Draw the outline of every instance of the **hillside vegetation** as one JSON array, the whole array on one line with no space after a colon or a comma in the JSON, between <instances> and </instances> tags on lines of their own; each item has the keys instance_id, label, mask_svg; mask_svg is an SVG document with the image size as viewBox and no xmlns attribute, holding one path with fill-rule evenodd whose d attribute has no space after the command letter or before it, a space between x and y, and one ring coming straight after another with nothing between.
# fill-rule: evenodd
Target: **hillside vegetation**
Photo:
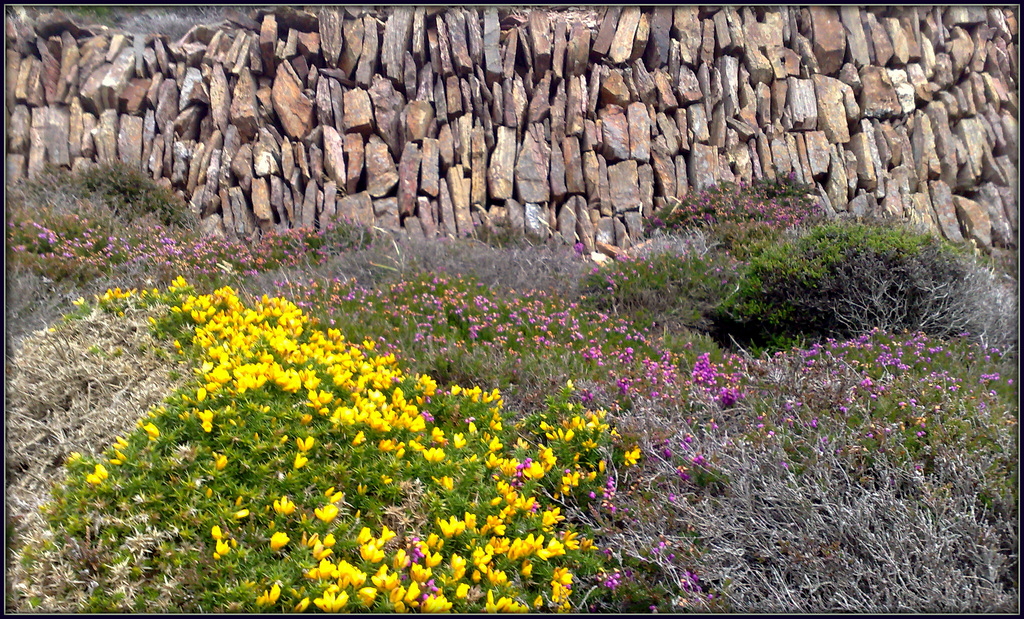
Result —
<instances>
[{"instance_id":1,"label":"hillside vegetation","mask_svg":"<svg viewBox=\"0 0 1024 619\"><path fill-rule=\"evenodd\" d=\"M824 221L804 189L789 181L718 187L658 213L644 245L600 267L577 247L460 239L418 244L340 221L325 229L266 234L253 246L200 236L186 206L134 172L110 167L77 178L57 171L7 189L7 480L7 610L72 612L491 611L648 612L1019 612L1018 284L1016 276L967 251L889 222Z\"/></svg>"}]
</instances>

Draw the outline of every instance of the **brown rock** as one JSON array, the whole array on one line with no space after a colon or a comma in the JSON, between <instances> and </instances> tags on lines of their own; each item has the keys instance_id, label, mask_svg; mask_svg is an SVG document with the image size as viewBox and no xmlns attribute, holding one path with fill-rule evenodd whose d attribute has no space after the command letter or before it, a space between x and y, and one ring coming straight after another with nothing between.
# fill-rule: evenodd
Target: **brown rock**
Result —
<instances>
[{"instance_id":1,"label":"brown rock","mask_svg":"<svg viewBox=\"0 0 1024 619\"><path fill-rule=\"evenodd\" d=\"M96 152L96 160L102 164L114 164L117 160L118 116L116 110L106 110L101 114L93 136Z\"/></svg>"},{"instance_id":2,"label":"brown rock","mask_svg":"<svg viewBox=\"0 0 1024 619\"><path fill-rule=\"evenodd\" d=\"M676 91L682 104L686 105L690 103L701 101L704 95L700 87L697 77L689 67L681 66L676 84Z\"/></svg>"},{"instance_id":3,"label":"brown rock","mask_svg":"<svg viewBox=\"0 0 1024 619\"><path fill-rule=\"evenodd\" d=\"M460 165L449 167L447 178L447 186L450 192L454 216L455 227L459 236L470 236L474 231L470 208L470 181L464 177L464 168Z\"/></svg>"},{"instance_id":4,"label":"brown rock","mask_svg":"<svg viewBox=\"0 0 1024 619\"><path fill-rule=\"evenodd\" d=\"M697 191L704 191L714 186L717 182L719 163L717 149L703 144L694 144L689 155L688 168L688 177Z\"/></svg>"},{"instance_id":5,"label":"brown rock","mask_svg":"<svg viewBox=\"0 0 1024 619\"><path fill-rule=\"evenodd\" d=\"M382 198L379 200L374 200L374 213L377 228L381 228L391 232L397 232L401 230L401 221L398 215L398 198Z\"/></svg>"},{"instance_id":6,"label":"brown rock","mask_svg":"<svg viewBox=\"0 0 1024 619\"><path fill-rule=\"evenodd\" d=\"M891 42L893 49L893 58L898 66L902 66L906 65L910 57L910 52L909 45L899 19L893 17L891 18L882 18L881 23Z\"/></svg>"},{"instance_id":7,"label":"brown rock","mask_svg":"<svg viewBox=\"0 0 1024 619\"><path fill-rule=\"evenodd\" d=\"M210 102L209 95L200 70L195 67L187 67L181 86L179 96L179 109L185 109L192 104L199 103L206 105Z\"/></svg>"},{"instance_id":8,"label":"brown rock","mask_svg":"<svg viewBox=\"0 0 1024 619\"><path fill-rule=\"evenodd\" d=\"M798 79L791 76L788 80L787 101L786 106L792 120L792 127L797 130L812 130L816 128L818 115L814 84L813 80Z\"/></svg>"},{"instance_id":9,"label":"brown rock","mask_svg":"<svg viewBox=\"0 0 1024 619\"><path fill-rule=\"evenodd\" d=\"M324 170L329 178L338 186L345 186L347 182L347 170L344 158L344 140L334 127L327 125L323 125L323 160Z\"/></svg>"},{"instance_id":10,"label":"brown rock","mask_svg":"<svg viewBox=\"0 0 1024 619\"><path fill-rule=\"evenodd\" d=\"M887 118L897 116L902 113L902 108L888 73L885 69L873 66L862 68L860 73L862 88L859 102L862 116L868 118Z\"/></svg>"},{"instance_id":11,"label":"brown rock","mask_svg":"<svg viewBox=\"0 0 1024 619\"><path fill-rule=\"evenodd\" d=\"M318 28L321 47L325 61L329 67L337 67L343 47L343 17L339 9L323 8L319 14Z\"/></svg>"},{"instance_id":12,"label":"brown rock","mask_svg":"<svg viewBox=\"0 0 1024 619\"><path fill-rule=\"evenodd\" d=\"M521 149L518 156L515 168L515 187L518 201L525 203L538 203L547 202L550 198L550 188L548 184L550 148L547 144L536 139L535 132L531 130L526 132Z\"/></svg>"},{"instance_id":13,"label":"brown rock","mask_svg":"<svg viewBox=\"0 0 1024 619\"><path fill-rule=\"evenodd\" d=\"M672 80L666 72L662 70L656 70L652 76L658 93L657 104L657 108L659 112L673 112L678 106L678 101L673 91L674 89Z\"/></svg>"},{"instance_id":14,"label":"brown rock","mask_svg":"<svg viewBox=\"0 0 1024 619\"><path fill-rule=\"evenodd\" d=\"M592 48L593 53L599 56L605 56L609 53L613 40L616 36L622 7L611 6L606 9L603 19Z\"/></svg>"},{"instance_id":15,"label":"brown rock","mask_svg":"<svg viewBox=\"0 0 1024 619\"><path fill-rule=\"evenodd\" d=\"M871 47L874 51L874 61L877 66L883 67L888 64L893 55L893 50L892 43L883 26L878 22L876 17L873 13L865 12L863 16L866 31L871 43Z\"/></svg>"},{"instance_id":16,"label":"brown rock","mask_svg":"<svg viewBox=\"0 0 1024 619\"><path fill-rule=\"evenodd\" d=\"M571 194L581 194L586 191L586 187L583 175L583 170L579 142L577 138L572 136L568 136L562 140L562 152L564 160L565 182L567 192Z\"/></svg>"},{"instance_id":17,"label":"brown rock","mask_svg":"<svg viewBox=\"0 0 1024 619\"><path fill-rule=\"evenodd\" d=\"M530 13L528 19L528 28L530 45L532 52L535 74L544 75L551 67L552 41L551 25L546 11L534 9Z\"/></svg>"},{"instance_id":18,"label":"brown rock","mask_svg":"<svg viewBox=\"0 0 1024 619\"><path fill-rule=\"evenodd\" d=\"M875 191L878 186L878 178L877 173L879 157L873 131L863 131L853 136L850 143L851 149L856 158L857 164L857 175L860 187L869 191Z\"/></svg>"},{"instance_id":19,"label":"brown rock","mask_svg":"<svg viewBox=\"0 0 1024 619\"><path fill-rule=\"evenodd\" d=\"M135 54L133 49L125 48L116 57L100 83L99 90L99 95L104 108L116 108L120 94L124 89L135 73Z\"/></svg>"},{"instance_id":20,"label":"brown rock","mask_svg":"<svg viewBox=\"0 0 1024 619\"><path fill-rule=\"evenodd\" d=\"M539 83L534 87L532 96L528 107L527 120L528 124L543 122L550 110L550 95L551 73L549 70L541 79Z\"/></svg>"},{"instance_id":21,"label":"brown rock","mask_svg":"<svg viewBox=\"0 0 1024 619\"><path fill-rule=\"evenodd\" d=\"M615 65L620 65L629 59L633 51L633 42L637 32L637 27L640 23L640 6L627 6L618 19L618 24L615 30L615 34L608 49L608 57Z\"/></svg>"},{"instance_id":22,"label":"brown rock","mask_svg":"<svg viewBox=\"0 0 1024 619\"><path fill-rule=\"evenodd\" d=\"M396 81L403 79L403 70L404 54L410 46L413 26L413 8L404 6L399 6L389 15L386 21L380 50L381 60L388 78Z\"/></svg>"},{"instance_id":23,"label":"brown rock","mask_svg":"<svg viewBox=\"0 0 1024 619\"><path fill-rule=\"evenodd\" d=\"M843 64L846 47L846 34L838 12L833 7L810 7L812 47L814 55L818 63L819 71L824 74L835 74Z\"/></svg>"},{"instance_id":24,"label":"brown rock","mask_svg":"<svg viewBox=\"0 0 1024 619\"><path fill-rule=\"evenodd\" d=\"M649 70L654 71L664 66L668 61L671 44L671 30L673 23L673 8L665 6L660 6L653 9L650 21L650 32L647 45L644 54L644 59Z\"/></svg>"},{"instance_id":25,"label":"brown rock","mask_svg":"<svg viewBox=\"0 0 1024 619\"><path fill-rule=\"evenodd\" d=\"M367 14L363 19L363 35L362 46L354 78L356 83L363 87L369 87L372 78L376 73L378 55L379 37L376 18Z\"/></svg>"},{"instance_id":26,"label":"brown rock","mask_svg":"<svg viewBox=\"0 0 1024 619\"><path fill-rule=\"evenodd\" d=\"M400 153L403 147L401 135L401 113L405 105L404 97L396 91L389 80L378 75L373 77L373 83L369 91L369 96L373 104L376 131L389 147L394 154Z\"/></svg>"},{"instance_id":27,"label":"brown rock","mask_svg":"<svg viewBox=\"0 0 1024 619\"><path fill-rule=\"evenodd\" d=\"M352 76L361 55L364 36L364 24L362 19L347 19L343 22L342 33L344 42L338 62L338 68L348 76Z\"/></svg>"},{"instance_id":28,"label":"brown rock","mask_svg":"<svg viewBox=\"0 0 1024 619\"><path fill-rule=\"evenodd\" d=\"M584 27L579 21L573 24L566 50L566 67L565 72L567 77L583 76L587 69L590 50L590 41L591 39L590 30Z\"/></svg>"},{"instance_id":29,"label":"brown rock","mask_svg":"<svg viewBox=\"0 0 1024 619\"><path fill-rule=\"evenodd\" d=\"M387 145L376 135L371 135L364 149L367 178L367 190L371 197L378 198L385 196L398 182L398 173Z\"/></svg>"},{"instance_id":30,"label":"brown rock","mask_svg":"<svg viewBox=\"0 0 1024 619\"><path fill-rule=\"evenodd\" d=\"M843 84L837 79L821 75L813 75L813 81L816 98L817 112L817 125L824 133L829 142L845 144L851 140L844 102Z\"/></svg>"},{"instance_id":31,"label":"brown rock","mask_svg":"<svg viewBox=\"0 0 1024 619\"><path fill-rule=\"evenodd\" d=\"M416 204L417 184L420 168L420 148L412 141L406 143L399 163L398 184L398 206L400 215L405 216L414 214Z\"/></svg>"},{"instance_id":32,"label":"brown rock","mask_svg":"<svg viewBox=\"0 0 1024 619\"><path fill-rule=\"evenodd\" d=\"M407 135L409 140L420 141L426 137L430 126L434 119L434 112L433 105L427 101L413 101L406 105L405 112L407 127Z\"/></svg>"},{"instance_id":33,"label":"brown rock","mask_svg":"<svg viewBox=\"0 0 1024 619\"><path fill-rule=\"evenodd\" d=\"M561 202L565 197L567 193L566 184L565 163L563 154L560 145L559 141L553 141L550 146L551 150L549 177L549 181L551 188L551 200L555 203Z\"/></svg>"},{"instance_id":34,"label":"brown rock","mask_svg":"<svg viewBox=\"0 0 1024 619\"><path fill-rule=\"evenodd\" d=\"M143 122L142 118L127 115L123 115L120 120L118 139L118 152L120 161L131 168L141 169ZM66 136L63 143L67 144Z\"/></svg>"},{"instance_id":35,"label":"brown rock","mask_svg":"<svg viewBox=\"0 0 1024 619\"><path fill-rule=\"evenodd\" d=\"M339 217L353 223L369 227L374 225L374 204L368 192L363 191L358 193L353 194L340 198L337 203L337 211Z\"/></svg>"},{"instance_id":36,"label":"brown rock","mask_svg":"<svg viewBox=\"0 0 1024 619\"><path fill-rule=\"evenodd\" d=\"M472 72L473 64L468 47L466 20L463 10L448 10L443 17L447 26L449 43L451 47L451 56L454 68L461 76Z\"/></svg>"},{"instance_id":37,"label":"brown rock","mask_svg":"<svg viewBox=\"0 0 1024 619\"><path fill-rule=\"evenodd\" d=\"M602 131L603 154L606 159L611 162L624 160L630 158L630 140L629 123L626 115L618 105L608 105L599 112Z\"/></svg>"},{"instance_id":38,"label":"brown rock","mask_svg":"<svg viewBox=\"0 0 1024 619\"><path fill-rule=\"evenodd\" d=\"M253 208L253 212L260 228L266 231L270 229L274 219L270 203L270 190L266 180L262 178L257 178L252 181L250 196Z\"/></svg>"},{"instance_id":39,"label":"brown rock","mask_svg":"<svg viewBox=\"0 0 1024 619\"><path fill-rule=\"evenodd\" d=\"M831 154L832 150L829 145L829 142L824 131L813 131L804 134L808 161L812 176L817 180L822 180L829 170Z\"/></svg>"},{"instance_id":40,"label":"brown rock","mask_svg":"<svg viewBox=\"0 0 1024 619\"><path fill-rule=\"evenodd\" d=\"M600 96L599 101L601 105L616 105L624 109L630 102L631 97L628 89L620 71L616 70L612 70L601 79L599 92Z\"/></svg>"},{"instance_id":41,"label":"brown rock","mask_svg":"<svg viewBox=\"0 0 1024 619\"><path fill-rule=\"evenodd\" d=\"M280 63L273 83L272 96L272 101L274 109L286 133L294 139L303 139L312 128L314 115L313 102L303 93L301 82L289 63Z\"/></svg>"},{"instance_id":42,"label":"brown rock","mask_svg":"<svg viewBox=\"0 0 1024 619\"><path fill-rule=\"evenodd\" d=\"M346 132L358 132L365 135L372 131L374 118L369 94L361 88L355 88L344 93L344 127Z\"/></svg>"},{"instance_id":43,"label":"brown rock","mask_svg":"<svg viewBox=\"0 0 1024 619\"><path fill-rule=\"evenodd\" d=\"M568 245L575 245L577 238L577 218L575 205L575 201L564 203L558 213L557 222L559 236L564 243Z\"/></svg>"},{"instance_id":44,"label":"brown rock","mask_svg":"<svg viewBox=\"0 0 1024 619\"><path fill-rule=\"evenodd\" d=\"M280 170L279 157L280 159L280 150L272 138L268 133L262 135L252 148L252 169L257 177L273 176L278 174Z\"/></svg>"},{"instance_id":45,"label":"brown rock","mask_svg":"<svg viewBox=\"0 0 1024 619\"><path fill-rule=\"evenodd\" d=\"M253 155L253 144L243 144L238 149L230 160L229 169L243 189L249 191L254 174Z\"/></svg>"},{"instance_id":46,"label":"brown rock","mask_svg":"<svg viewBox=\"0 0 1024 619\"><path fill-rule=\"evenodd\" d=\"M454 165L455 154L454 151L454 140L451 125L445 122L440 128L438 134L438 143L440 160L442 169L446 169Z\"/></svg>"},{"instance_id":47,"label":"brown rock","mask_svg":"<svg viewBox=\"0 0 1024 619\"><path fill-rule=\"evenodd\" d=\"M476 206L483 207L487 204L487 148L485 138L485 130L478 126L472 129L470 137L470 152L469 159L470 163L471 197L471 203Z\"/></svg>"},{"instance_id":48,"label":"brown rock","mask_svg":"<svg viewBox=\"0 0 1024 619\"><path fill-rule=\"evenodd\" d=\"M650 146L651 120L648 114L647 107L642 103L637 102L631 104L627 107L629 157L637 161L646 162L650 160Z\"/></svg>"},{"instance_id":49,"label":"brown rock","mask_svg":"<svg viewBox=\"0 0 1024 619\"><path fill-rule=\"evenodd\" d=\"M845 165L842 146L836 146L829 149L829 174L825 184L825 191L834 209L838 211L843 211L847 209L848 195L848 180L846 174Z\"/></svg>"},{"instance_id":50,"label":"brown rock","mask_svg":"<svg viewBox=\"0 0 1024 619\"><path fill-rule=\"evenodd\" d=\"M939 229L945 238L953 242L958 243L964 240L959 227L953 196L948 185L940 181L931 181L928 185L935 216Z\"/></svg>"},{"instance_id":51,"label":"brown rock","mask_svg":"<svg viewBox=\"0 0 1024 619\"><path fill-rule=\"evenodd\" d=\"M966 147L966 160L962 162L961 172L968 180L967 184L972 185L983 175L983 163L986 158L991 156L991 147L984 126L978 117L960 119L954 130L955 134Z\"/></svg>"},{"instance_id":52,"label":"brown rock","mask_svg":"<svg viewBox=\"0 0 1024 619\"><path fill-rule=\"evenodd\" d=\"M935 149L935 138L930 117L918 111L914 116L911 133L911 144L913 156L916 163L917 174L920 181L932 180L940 177L942 170L941 164ZM954 153L946 153L947 158Z\"/></svg>"},{"instance_id":53,"label":"brown rock","mask_svg":"<svg viewBox=\"0 0 1024 619\"><path fill-rule=\"evenodd\" d=\"M499 40L500 34L500 28L497 9L493 7L489 7L484 10L483 39L483 51L486 75L488 84L492 84L500 80L502 72Z\"/></svg>"},{"instance_id":54,"label":"brown rock","mask_svg":"<svg viewBox=\"0 0 1024 619\"><path fill-rule=\"evenodd\" d=\"M8 148L7 146L8 153L25 154L28 152L29 144L29 138L31 123L31 117L28 106L19 105L15 107L8 120L7 128Z\"/></svg>"},{"instance_id":55,"label":"brown rock","mask_svg":"<svg viewBox=\"0 0 1024 619\"><path fill-rule=\"evenodd\" d=\"M422 143L420 190L425 193L434 198L438 198L439 186L439 149L437 139L425 138Z\"/></svg>"}]
</instances>

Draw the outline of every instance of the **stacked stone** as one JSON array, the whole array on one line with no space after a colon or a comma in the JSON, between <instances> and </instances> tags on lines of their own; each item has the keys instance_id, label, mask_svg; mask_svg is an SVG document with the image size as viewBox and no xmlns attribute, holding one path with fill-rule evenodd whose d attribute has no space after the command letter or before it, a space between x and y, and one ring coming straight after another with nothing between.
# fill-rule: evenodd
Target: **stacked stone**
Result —
<instances>
[{"instance_id":1,"label":"stacked stone","mask_svg":"<svg viewBox=\"0 0 1024 619\"><path fill-rule=\"evenodd\" d=\"M628 247L652 212L670 200L724 181L741 182L791 175L815 186L828 212L908 218L952 240L973 239L984 249L1014 247L1017 230L1017 14L1008 8L946 7L795 8L623 7L600 9L591 24L580 12L534 9L521 13L502 8L326 8L313 12L279 7L232 14L221 27L194 26L181 40L80 27L56 11L37 21L34 30L7 20L8 179L33 176L47 163L77 169L117 160L140 169L184 196L210 233L245 238L273 228L306 227L344 218L417 237L470 234L479 226L583 243L588 250Z\"/></svg>"}]
</instances>

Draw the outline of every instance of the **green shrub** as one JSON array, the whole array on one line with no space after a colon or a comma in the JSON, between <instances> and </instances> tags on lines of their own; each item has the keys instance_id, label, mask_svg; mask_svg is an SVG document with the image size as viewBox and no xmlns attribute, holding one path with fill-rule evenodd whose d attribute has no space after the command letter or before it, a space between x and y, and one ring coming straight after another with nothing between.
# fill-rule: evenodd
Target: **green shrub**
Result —
<instances>
[{"instance_id":1,"label":"green shrub","mask_svg":"<svg viewBox=\"0 0 1024 619\"><path fill-rule=\"evenodd\" d=\"M949 245L927 235L911 233L900 227L839 223L819 225L795 240L778 242L761 247L742 273L737 291L720 307L716 317L719 334L727 333L758 344L788 345L797 337L854 336L876 327L897 332L906 329L941 335L957 335L973 325L971 282L966 281L972 265Z\"/></svg>"},{"instance_id":2,"label":"green shrub","mask_svg":"<svg viewBox=\"0 0 1024 619\"><path fill-rule=\"evenodd\" d=\"M603 269L596 268L583 280L583 292L588 302L602 310L630 315L639 322L650 322L676 331L679 327L706 329L711 325L709 318L712 313L735 286L737 278L737 262L726 253L718 252L700 254L691 251L684 253L663 252L642 258L618 260Z\"/></svg>"},{"instance_id":3,"label":"green shrub","mask_svg":"<svg viewBox=\"0 0 1024 619\"><path fill-rule=\"evenodd\" d=\"M76 181L89 192L102 198L118 216L132 222L147 215L153 215L161 224L192 228L197 226L197 219L186 204L168 189L157 184L140 171L121 164L91 168L79 174Z\"/></svg>"}]
</instances>

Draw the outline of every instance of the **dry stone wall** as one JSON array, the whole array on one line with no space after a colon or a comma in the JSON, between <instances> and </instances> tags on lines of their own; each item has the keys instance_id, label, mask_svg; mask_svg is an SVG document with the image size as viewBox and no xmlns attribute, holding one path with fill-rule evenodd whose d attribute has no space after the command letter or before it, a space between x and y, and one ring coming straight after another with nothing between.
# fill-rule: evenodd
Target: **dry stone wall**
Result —
<instances>
[{"instance_id":1,"label":"dry stone wall","mask_svg":"<svg viewBox=\"0 0 1024 619\"><path fill-rule=\"evenodd\" d=\"M219 26L195 26L181 40L83 27L56 11L30 25L6 20L7 179L35 175L47 163L78 170L98 163L123 161L182 194L210 233L242 238L275 228L310 226L341 217L418 237L470 234L477 226L511 229L539 239L553 236L588 247L628 246L648 216L667 201L724 181L742 182L788 175L815 185L828 212L908 218L956 242L969 237L985 248L1016 248L1018 217L1018 15L1016 9L976 7L623 7L584 10L440 7L238 9Z\"/></svg>"}]
</instances>

